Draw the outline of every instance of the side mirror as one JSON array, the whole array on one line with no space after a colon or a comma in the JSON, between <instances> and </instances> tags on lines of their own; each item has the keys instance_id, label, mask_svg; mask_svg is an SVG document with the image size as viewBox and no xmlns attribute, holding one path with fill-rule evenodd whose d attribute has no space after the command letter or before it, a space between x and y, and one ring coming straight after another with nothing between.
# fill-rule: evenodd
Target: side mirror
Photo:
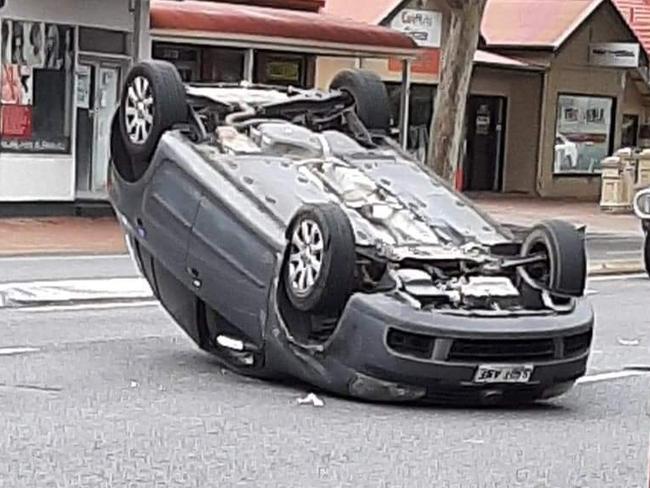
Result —
<instances>
[{"instance_id":1,"label":"side mirror","mask_svg":"<svg viewBox=\"0 0 650 488\"><path fill-rule=\"evenodd\" d=\"M646 188L646 189L638 192L635 196L633 202L634 211L637 216L638 217L643 220L650 220L650 188Z\"/></svg>"}]
</instances>

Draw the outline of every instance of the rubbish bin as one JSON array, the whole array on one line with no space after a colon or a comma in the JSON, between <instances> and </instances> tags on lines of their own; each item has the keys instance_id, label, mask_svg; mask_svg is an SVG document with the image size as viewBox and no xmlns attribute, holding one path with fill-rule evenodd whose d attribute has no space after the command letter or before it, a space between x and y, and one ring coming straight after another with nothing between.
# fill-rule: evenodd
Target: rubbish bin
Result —
<instances>
[{"instance_id":1,"label":"rubbish bin","mask_svg":"<svg viewBox=\"0 0 650 488\"><path fill-rule=\"evenodd\" d=\"M608 157L601 163L602 171L601 203L600 204L601 210L605 212L616 213L631 212L632 208L632 198L630 186L630 176L628 164L622 155ZM632 187L634 180L632 179Z\"/></svg>"}]
</instances>

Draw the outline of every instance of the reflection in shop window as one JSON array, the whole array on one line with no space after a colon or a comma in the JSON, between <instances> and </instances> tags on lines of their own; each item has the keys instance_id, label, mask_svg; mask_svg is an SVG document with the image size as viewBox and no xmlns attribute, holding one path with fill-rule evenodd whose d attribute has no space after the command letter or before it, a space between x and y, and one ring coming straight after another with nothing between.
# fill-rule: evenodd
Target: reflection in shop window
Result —
<instances>
[{"instance_id":1,"label":"reflection in shop window","mask_svg":"<svg viewBox=\"0 0 650 488\"><path fill-rule=\"evenodd\" d=\"M614 104L613 98L564 95L560 95L558 99L558 107L556 128L554 172L558 174L576 173L581 174L599 173L601 169L601 161L610 154L612 145L612 127Z\"/></svg>"},{"instance_id":2,"label":"reflection in shop window","mask_svg":"<svg viewBox=\"0 0 650 488\"><path fill-rule=\"evenodd\" d=\"M0 109L0 147L3 151L28 152L69 153L70 147L74 53L74 32L73 27L47 23L4 20L1 27L2 32L1 53L2 63L1 86L2 93Z\"/></svg>"}]
</instances>

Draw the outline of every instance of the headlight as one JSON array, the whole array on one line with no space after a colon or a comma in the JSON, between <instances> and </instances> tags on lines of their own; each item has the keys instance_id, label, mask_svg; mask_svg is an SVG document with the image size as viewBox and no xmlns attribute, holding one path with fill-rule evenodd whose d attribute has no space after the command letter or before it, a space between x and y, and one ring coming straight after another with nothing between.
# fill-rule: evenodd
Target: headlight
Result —
<instances>
[{"instance_id":1,"label":"headlight","mask_svg":"<svg viewBox=\"0 0 650 488\"><path fill-rule=\"evenodd\" d=\"M650 220L650 187L637 193L634 199L634 210L636 214L640 219L645 220Z\"/></svg>"}]
</instances>

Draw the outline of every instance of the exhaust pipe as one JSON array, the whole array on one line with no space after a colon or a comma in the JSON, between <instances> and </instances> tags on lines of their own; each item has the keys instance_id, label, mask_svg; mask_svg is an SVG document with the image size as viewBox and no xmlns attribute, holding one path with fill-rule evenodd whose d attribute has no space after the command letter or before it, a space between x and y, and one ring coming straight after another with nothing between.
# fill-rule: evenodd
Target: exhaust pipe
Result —
<instances>
[{"instance_id":1,"label":"exhaust pipe","mask_svg":"<svg viewBox=\"0 0 650 488\"><path fill-rule=\"evenodd\" d=\"M634 211L638 218L645 220L650 220L650 187L640 191L634 196L633 203Z\"/></svg>"}]
</instances>

